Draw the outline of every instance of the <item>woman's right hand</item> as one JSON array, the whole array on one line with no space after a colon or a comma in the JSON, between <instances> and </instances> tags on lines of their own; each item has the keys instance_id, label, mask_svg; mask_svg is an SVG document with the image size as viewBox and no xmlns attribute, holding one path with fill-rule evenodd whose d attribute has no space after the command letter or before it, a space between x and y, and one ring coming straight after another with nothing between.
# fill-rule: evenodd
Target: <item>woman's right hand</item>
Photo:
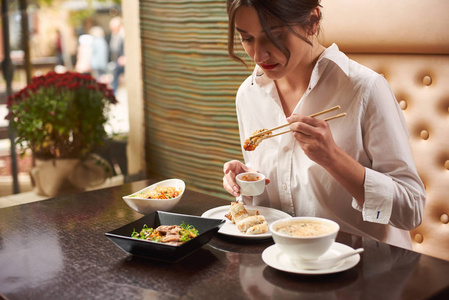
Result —
<instances>
[{"instance_id":1,"label":"woman's right hand","mask_svg":"<svg viewBox=\"0 0 449 300\"><path fill-rule=\"evenodd\" d=\"M225 163L224 166L223 170L224 174L223 179L223 185L224 189L232 195L236 197L240 196L240 188L237 184L235 178L238 174L245 172L251 172L252 170L246 166L246 165L241 162L237 160L233 160Z\"/></svg>"}]
</instances>

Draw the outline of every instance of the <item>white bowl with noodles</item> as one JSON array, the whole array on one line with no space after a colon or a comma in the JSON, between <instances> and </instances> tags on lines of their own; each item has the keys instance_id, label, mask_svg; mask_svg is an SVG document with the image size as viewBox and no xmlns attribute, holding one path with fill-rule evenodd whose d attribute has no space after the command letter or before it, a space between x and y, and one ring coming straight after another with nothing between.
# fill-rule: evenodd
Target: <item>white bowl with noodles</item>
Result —
<instances>
[{"instance_id":1,"label":"white bowl with noodles","mask_svg":"<svg viewBox=\"0 0 449 300\"><path fill-rule=\"evenodd\" d=\"M123 197L128 206L139 213L147 215L156 211L170 211L181 199L185 190L185 184L183 180L179 179L168 179L156 183L134 193ZM166 198L159 193L157 197L153 193L157 191L160 192L168 192ZM172 198L170 198L174 191L178 192L179 194ZM155 198L147 198L152 195Z\"/></svg>"}]
</instances>

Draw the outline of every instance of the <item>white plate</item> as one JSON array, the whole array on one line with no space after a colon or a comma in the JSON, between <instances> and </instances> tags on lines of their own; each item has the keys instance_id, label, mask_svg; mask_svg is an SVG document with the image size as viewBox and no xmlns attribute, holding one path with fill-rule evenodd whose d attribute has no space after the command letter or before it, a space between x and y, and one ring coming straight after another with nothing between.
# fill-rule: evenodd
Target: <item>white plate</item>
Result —
<instances>
[{"instance_id":1,"label":"white plate","mask_svg":"<svg viewBox=\"0 0 449 300\"><path fill-rule=\"evenodd\" d=\"M244 234L238 230L236 225L234 224L228 219L224 216L229 212L230 205L225 205L227 206L222 206L211 209L203 213L201 217L220 219L225 219L226 223L221 227L218 233L235 237L247 239L265 239L271 237L271 232L261 234L253 235L248 235ZM273 222L279 219L286 218L292 218L289 214L279 210L267 207L259 206L253 206L245 205L245 208L251 210L258 210L260 214L264 216L269 226Z\"/></svg>"},{"instance_id":2,"label":"white plate","mask_svg":"<svg viewBox=\"0 0 449 300\"><path fill-rule=\"evenodd\" d=\"M328 274L340 272L347 270L355 266L360 260L360 255L356 254L343 260L344 261L331 268L313 270L309 269L304 269L297 265L292 264L288 257L280 251L279 247L272 245L264 250L262 254L262 258L265 263L271 267L279 270L291 273L300 274ZM321 259L334 258L346 253L353 251L354 249L346 245L339 243L335 242L328 251L319 258L318 261Z\"/></svg>"}]
</instances>

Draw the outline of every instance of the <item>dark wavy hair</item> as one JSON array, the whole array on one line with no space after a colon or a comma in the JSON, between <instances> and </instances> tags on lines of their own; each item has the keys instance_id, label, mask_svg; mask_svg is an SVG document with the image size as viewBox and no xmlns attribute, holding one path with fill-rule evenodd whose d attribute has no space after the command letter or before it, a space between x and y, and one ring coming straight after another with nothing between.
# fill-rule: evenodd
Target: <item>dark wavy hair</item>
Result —
<instances>
[{"instance_id":1,"label":"dark wavy hair","mask_svg":"<svg viewBox=\"0 0 449 300\"><path fill-rule=\"evenodd\" d=\"M320 0L227 0L228 28L228 53L231 58L246 65L246 63L239 57L235 53L236 30L235 29L235 16L237 9L243 6L252 7L257 11L263 31L276 48L280 50L285 56L288 62L290 58L290 50L272 35L270 28L273 24L282 24L290 29L291 32L312 46L312 43L305 37L293 30L292 26L301 26L306 32L310 32L314 25L320 22L322 16L311 15L311 11L317 7L321 7Z\"/></svg>"}]
</instances>

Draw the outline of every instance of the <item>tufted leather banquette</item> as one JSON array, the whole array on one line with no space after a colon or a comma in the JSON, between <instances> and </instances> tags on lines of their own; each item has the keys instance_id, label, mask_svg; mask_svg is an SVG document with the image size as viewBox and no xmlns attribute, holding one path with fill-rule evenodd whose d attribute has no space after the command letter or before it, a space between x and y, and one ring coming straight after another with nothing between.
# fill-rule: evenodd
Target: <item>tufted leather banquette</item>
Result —
<instances>
[{"instance_id":1,"label":"tufted leather banquette","mask_svg":"<svg viewBox=\"0 0 449 300\"><path fill-rule=\"evenodd\" d=\"M449 31L449 0L399 0L395 1L385 0L361 0L357 1L343 0L322 0L323 18L321 33L322 43L327 46L334 42L351 58L383 75L389 82L402 109L410 130L410 143L418 171L426 187L427 198L422 225L410 232L413 242L413 249L418 252L449 260Z\"/></svg>"}]
</instances>

